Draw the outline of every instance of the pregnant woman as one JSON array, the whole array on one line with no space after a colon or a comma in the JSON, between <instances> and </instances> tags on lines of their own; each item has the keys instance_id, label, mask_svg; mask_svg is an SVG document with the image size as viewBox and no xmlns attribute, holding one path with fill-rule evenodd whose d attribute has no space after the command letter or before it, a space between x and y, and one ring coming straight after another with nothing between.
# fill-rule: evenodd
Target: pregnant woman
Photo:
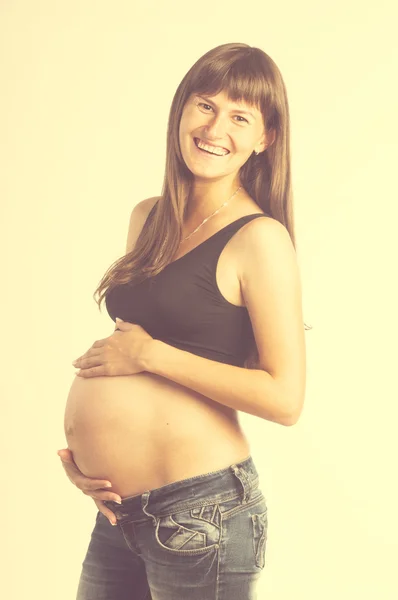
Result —
<instances>
[{"instance_id":1,"label":"pregnant woman","mask_svg":"<svg viewBox=\"0 0 398 600\"><path fill-rule=\"evenodd\" d=\"M87 494L93 497L99 509L80 577L77 600L254 600L256 584L264 568L267 533L267 507L249 445L238 420L238 410L287 426L297 423L305 396L305 348L300 279L295 250L289 156L289 113L285 85L276 64L262 50L234 42L210 50L194 64L180 83L172 103L168 125L166 170L162 195L138 202L131 214L125 255L108 268L96 291L117 327L110 337L98 341L74 363L80 369L70 389L65 414L65 431L68 448L59 452L69 478Z\"/></svg>"}]
</instances>

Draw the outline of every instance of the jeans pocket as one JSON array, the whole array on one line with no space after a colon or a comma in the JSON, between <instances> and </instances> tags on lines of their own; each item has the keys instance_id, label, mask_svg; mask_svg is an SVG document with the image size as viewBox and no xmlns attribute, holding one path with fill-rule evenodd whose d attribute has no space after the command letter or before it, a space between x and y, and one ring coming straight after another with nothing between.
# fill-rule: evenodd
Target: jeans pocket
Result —
<instances>
[{"instance_id":1,"label":"jeans pocket","mask_svg":"<svg viewBox=\"0 0 398 600\"><path fill-rule=\"evenodd\" d=\"M155 530L155 536L158 543L162 548L172 553L183 555L189 555L204 554L217 547L220 542L221 536L221 521L218 503L179 511L169 515L159 517Z\"/></svg>"},{"instance_id":2,"label":"jeans pocket","mask_svg":"<svg viewBox=\"0 0 398 600\"><path fill-rule=\"evenodd\" d=\"M253 547L255 558L255 563L258 568L263 569L265 565L265 556L267 541L268 520L267 515L267 508L265 511L257 514L252 514L253 536Z\"/></svg>"}]
</instances>

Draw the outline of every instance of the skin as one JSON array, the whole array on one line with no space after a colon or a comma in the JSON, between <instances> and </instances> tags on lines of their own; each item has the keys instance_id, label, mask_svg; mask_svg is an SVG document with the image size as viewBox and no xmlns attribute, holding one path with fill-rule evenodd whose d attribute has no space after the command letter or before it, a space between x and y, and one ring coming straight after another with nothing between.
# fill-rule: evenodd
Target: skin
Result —
<instances>
[{"instance_id":1,"label":"skin","mask_svg":"<svg viewBox=\"0 0 398 600\"><path fill-rule=\"evenodd\" d=\"M255 372L217 363L180 351L153 339L138 325L122 322L117 325L122 331L116 331L108 338L96 341L90 349L78 359L75 365L82 368L78 375L84 377L106 376L137 373L147 370L182 384L228 406L282 423L283 415L277 413L287 397L291 398L287 415L299 413L303 398L304 380L304 350L303 337L298 324L302 325L300 290L294 253L288 233L275 219L256 219L243 236L243 230L235 236L235 252L240 258L239 286L248 306L259 350L260 360L264 368ZM195 180L184 227L187 235L221 204L220 199L228 199L240 184L239 170L254 150L262 151L275 139L272 131L266 134L261 114L251 107L245 106L254 116L241 115L222 92L210 100L192 95L186 103L180 123L180 147L185 162L195 176ZM72 454L67 448L58 452L67 476L82 491L93 498L98 508L111 522L116 523L115 515L103 505L103 500L121 500L117 494L103 489L109 481L92 479L84 476L75 465ZM230 149L228 157L202 160L193 141L194 136L208 143ZM244 192L238 201L248 215L259 206ZM255 398L258 389L258 399L256 408L241 405L247 390L252 390L251 398ZM180 255L185 254L194 243L190 240L181 245ZM139 230L131 235L132 228L140 229L132 219L128 238L138 236ZM217 232L223 225L222 218L216 222L212 220ZM263 297L268 297L269 311L264 310ZM293 296L294 308L284 300ZM263 395L269 403L268 407L261 405ZM278 256L278 263L274 260L265 258ZM257 253L259 260L253 261Z\"/></svg>"},{"instance_id":2,"label":"skin","mask_svg":"<svg viewBox=\"0 0 398 600\"><path fill-rule=\"evenodd\" d=\"M262 115L258 109L245 105L240 105L230 102L224 91L211 98L192 94L186 102L180 122L179 133L180 148L185 162L195 177L191 196L188 205L186 224L187 235L221 204L220 199L228 199L241 184L239 170L254 151L262 152L275 140L275 132L271 131L266 135ZM203 156L199 154L193 140L196 136L206 143L228 149L231 154L222 158L203 160ZM238 108L251 112L253 116L241 113Z\"/></svg>"}]
</instances>

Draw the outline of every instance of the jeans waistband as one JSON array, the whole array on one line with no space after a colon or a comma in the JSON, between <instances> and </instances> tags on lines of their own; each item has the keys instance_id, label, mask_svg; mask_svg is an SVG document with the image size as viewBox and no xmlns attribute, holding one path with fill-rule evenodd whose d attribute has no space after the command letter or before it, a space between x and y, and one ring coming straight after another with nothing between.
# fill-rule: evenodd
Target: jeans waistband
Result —
<instances>
[{"instance_id":1,"label":"jeans waistband","mask_svg":"<svg viewBox=\"0 0 398 600\"><path fill-rule=\"evenodd\" d=\"M140 520L151 516L155 522L158 517L189 508L201 505L206 501L209 503L222 502L241 494L243 504L250 501L253 491L259 486L259 476L251 456L244 460L220 470L177 481L135 496L124 498L121 504L111 501L104 501L105 505L113 511L118 519Z\"/></svg>"}]
</instances>

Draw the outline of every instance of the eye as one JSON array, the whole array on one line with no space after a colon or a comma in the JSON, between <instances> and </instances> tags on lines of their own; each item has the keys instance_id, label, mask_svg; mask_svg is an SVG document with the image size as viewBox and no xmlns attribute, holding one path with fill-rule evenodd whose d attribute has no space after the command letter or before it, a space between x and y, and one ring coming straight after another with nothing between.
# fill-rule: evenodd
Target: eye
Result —
<instances>
[{"instance_id":1,"label":"eye","mask_svg":"<svg viewBox=\"0 0 398 600\"><path fill-rule=\"evenodd\" d=\"M201 102L197 102L196 105L199 107L207 107L210 109L212 109L213 108L209 105L205 103ZM239 123L244 122L249 123L248 120L243 117L239 115L237 115L237 118L243 120L238 121ZM205 110L205 112L210 112L207 110Z\"/></svg>"},{"instance_id":2,"label":"eye","mask_svg":"<svg viewBox=\"0 0 398 600\"><path fill-rule=\"evenodd\" d=\"M239 115L236 116L240 119L241 119L247 123L248 123L247 119L246 119ZM241 122L243 121L238 121Z\"/></svg>"},{"instance_id":3,"label":"eye","mask_svg":"<svg viewBox=\"0 0 398 600\"><path fill-rule=\"evenodd\" d=\"M206 104L202 102L200 102L196 104L198 105L196 106L202 106L206 107L206 106L210 108L212 108L211 106Z\"/></svg>"}]
</instances>

